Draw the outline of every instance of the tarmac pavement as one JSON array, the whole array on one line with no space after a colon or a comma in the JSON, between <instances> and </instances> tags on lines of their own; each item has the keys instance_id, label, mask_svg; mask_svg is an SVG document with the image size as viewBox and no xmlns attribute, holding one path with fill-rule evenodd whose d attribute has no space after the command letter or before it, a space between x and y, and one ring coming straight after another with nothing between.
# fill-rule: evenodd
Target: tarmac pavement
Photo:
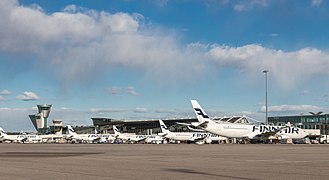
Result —
<instances>
[{"instance_id":1,"label":"tarmac pavement","mask_svg":"<svg viewBox=\"0 0 329 180\"><path fill-rule=\"evenodd\" d=\"M206 144L202 145L190 144L164 144L158 145L152 144L0 144L0 179L118 179L122 180L141 179L187 179L191 180L198 179L225 179L248 180L275 179L329 179L329 145L325 145L255 144Z\"/></svg>"}]
</instances>

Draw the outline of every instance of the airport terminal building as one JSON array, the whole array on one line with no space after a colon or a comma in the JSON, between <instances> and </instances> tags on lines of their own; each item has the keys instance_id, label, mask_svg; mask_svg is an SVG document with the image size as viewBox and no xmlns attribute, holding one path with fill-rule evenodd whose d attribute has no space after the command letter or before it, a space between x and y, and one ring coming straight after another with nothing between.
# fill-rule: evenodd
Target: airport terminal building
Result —
<instances>
[{"instance_id":1,"label":"airport terminal building","mask_svg":"<svg viewBox=\"0 0 329 180\"><path fill-rule=\"evenodd\" d=\"M320 113L314 114L315 113L311 113L308 115L286 116L280 116L268 117L269 124L270 123L271 123L275 125L284 125L288 123L290 123L293 125L312 133L312 135L320 135L320 134L324 135L328 135L329 133L329 114L324 114Z\"/></svg>"},{"instance_id":2,"label":"airport terminal building","mask_svg":"<svg viewBox=\"0 0 329 180\"><path fill-rule=\"evenodd\" d=\"M160 129L159 120L117 120L109 118L91 118L94 126L98 129L103 132L107 132L112 131L112 126L115 125L123 132L125 133L146 134L153 134L160 133ZM195 122L199 121L195 118L177 118L175 119L162 119L167 126L168 126L170 131L175 132L187 132L191 131L185 126L176 123L188 123ZM223 117L215 118L212 120L218 121L236 123L249 123L249 120L244 116L234 116L232 117Z\"/></svg>"}]
</instances>

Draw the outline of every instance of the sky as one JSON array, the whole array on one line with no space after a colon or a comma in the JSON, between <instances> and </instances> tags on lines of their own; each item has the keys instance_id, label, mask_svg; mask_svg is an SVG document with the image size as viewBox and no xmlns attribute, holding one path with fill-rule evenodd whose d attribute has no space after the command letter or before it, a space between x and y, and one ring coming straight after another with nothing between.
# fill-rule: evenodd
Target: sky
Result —
<instances>
[{"instance_id":1,"label":"sky","mask_svg":"<svg viewBox=\"0 0 329 180\"><path fill-rule=\"evenodd\" d=\"M61 119L64 125L92 125L91 117L103 117L130 120L141 120L194 117L190 102L191 98L198 100L210 117L233 116L244 115L255 121L265 121L265 75L262 70L268 70L267 81L269 116L306 115L310 112L320 112L329 113L329 25L329 2L321 0L278 1L262 0L125 0L120 1L96 0L63 0L59 1L47 0L1 0L0 8L0 126L9 131L36 131L27 115L37 113L36 104L52 104L52 110L49 117L49 123L54 119Z\"/></svg>"}]
</instances>

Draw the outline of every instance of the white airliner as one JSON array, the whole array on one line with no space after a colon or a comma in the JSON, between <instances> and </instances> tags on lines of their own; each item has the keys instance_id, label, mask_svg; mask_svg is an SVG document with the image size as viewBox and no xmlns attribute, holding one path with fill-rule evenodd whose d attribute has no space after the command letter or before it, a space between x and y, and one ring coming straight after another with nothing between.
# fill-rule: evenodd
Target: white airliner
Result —
<instances>
[{"instance_id":1,"label":"white airliner","mask_svg":"<svg viewBox=\"0 0 329 180\"><path fill-rule=\"evenodd\" d=\"M42 139L37 135L24 134L14 135L8 135L1 127L0 129L0 138L1 138L3 142L9 142L26 143L31 143L41 142Z\"/></svg>"},{"instance_id":2,"label":"white airliner","mask_svg":"<svg viewBox=\"0 0 329 180\"><path fill-rule=\"evenodd\" d=\"M144 141L149 144L163 144L165 139L164 138L163 136L160 136L156 134L151 134L153 135L147 135L146 139Z\"/></svg>"},{"instance_id":3,"label":"white airliner","mask_svg":"<svg viewBox=\"0 0 329 180\"><path fill-rule=\"evenodd\" d=\"M69 140L73 142L77 142L78 140L78 142L87 143L94 143L99 141L100 140L100 136L97 134L77 134L74 130L70 125L67 125L67 137L66 135L67 140Z\"/></svg>"},{"instance_id":4,"label":"white airliner","mask_svg":"<svg viewBox=\"0 0 329 180\"><path fill-rule=\"evenodd\" d=\"M223 140L226 140L227 138L220 136L216 134L205 132L171 132L167 127L162 120L159 120L161 131L163 133L159 133L159 135L161 135L166 138L169 139L177 141L181 141L194 142L198 144L210 143L213 141L219 142Z\"/></svg>"},{"instance_id":5,"label":"white airliner","mask_svg":"<svg viewBox=\"0 0 329 180\"><path fill-rule=\"evenodd\" d=\"M285 126L260 125L241 124L227 123L228 122L222 123L217 123L209 118L208 116L196 100L191 100L193 108L199 122L193 122L189 125L200 128L206 131L226 137L233 138L259 139L263 139L261 140L272 138L287 139L291 138L292 139L299 139L304 138L308 135L304 130L297 127Z\"/></svg>"},{"instance_id":6,"label":"white airliner","mask_svg":"<svg viewBox=\"0 0 329 180\"><path fill-rule=\"evenodd\" d=\"M66 139L67 136L63 134L59 133L54 133L56 134L43 134L38 136L42 139L42 142L59 142Z\"/></svg>"},{"instance_id":7,"label":"white airliner","mask_svg":"<svg viewBox=\"0 0 329 180\"><path fill-rule=\"evenodd\" d=\"M100 139L99 138L99 143L112 143L116 140L115 135L111 134L96 134L98 135Z\"/></svg>"},{"instance_id":8,"label":"white airliner","mask_svg":"<svg viewBox=\"0 0 329 180\"><path fill-rule=\"evenodd\" d=\"M116 139L122 139L120 140L125 141L133 143L140 142L146 139L147 137L147 135L138 135L128 134L124 134L119 131L115 125L113 125L113 129Z\"/></svg>"}]
</instances>

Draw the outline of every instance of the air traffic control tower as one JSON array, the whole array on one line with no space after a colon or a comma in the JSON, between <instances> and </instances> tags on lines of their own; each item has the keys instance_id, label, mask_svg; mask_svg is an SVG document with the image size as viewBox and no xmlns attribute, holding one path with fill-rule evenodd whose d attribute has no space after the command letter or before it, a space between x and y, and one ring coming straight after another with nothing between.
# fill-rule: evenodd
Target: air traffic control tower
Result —
<instances>
[{"instance_id":1,"label":"air traffic control tower","mask_svg":"<svg viewBox=\"0 0 329 180\"><path fill-rule=\"evenodd\" d=\"M29 115L30 118L34 126L39 133L44 133L46 132L48 128L48 124L47 123L51 108L52 105L49 105L45 104L43 105L37 105L38 109L38 113L34 115Z\"/></svg>"}]
</instances>

